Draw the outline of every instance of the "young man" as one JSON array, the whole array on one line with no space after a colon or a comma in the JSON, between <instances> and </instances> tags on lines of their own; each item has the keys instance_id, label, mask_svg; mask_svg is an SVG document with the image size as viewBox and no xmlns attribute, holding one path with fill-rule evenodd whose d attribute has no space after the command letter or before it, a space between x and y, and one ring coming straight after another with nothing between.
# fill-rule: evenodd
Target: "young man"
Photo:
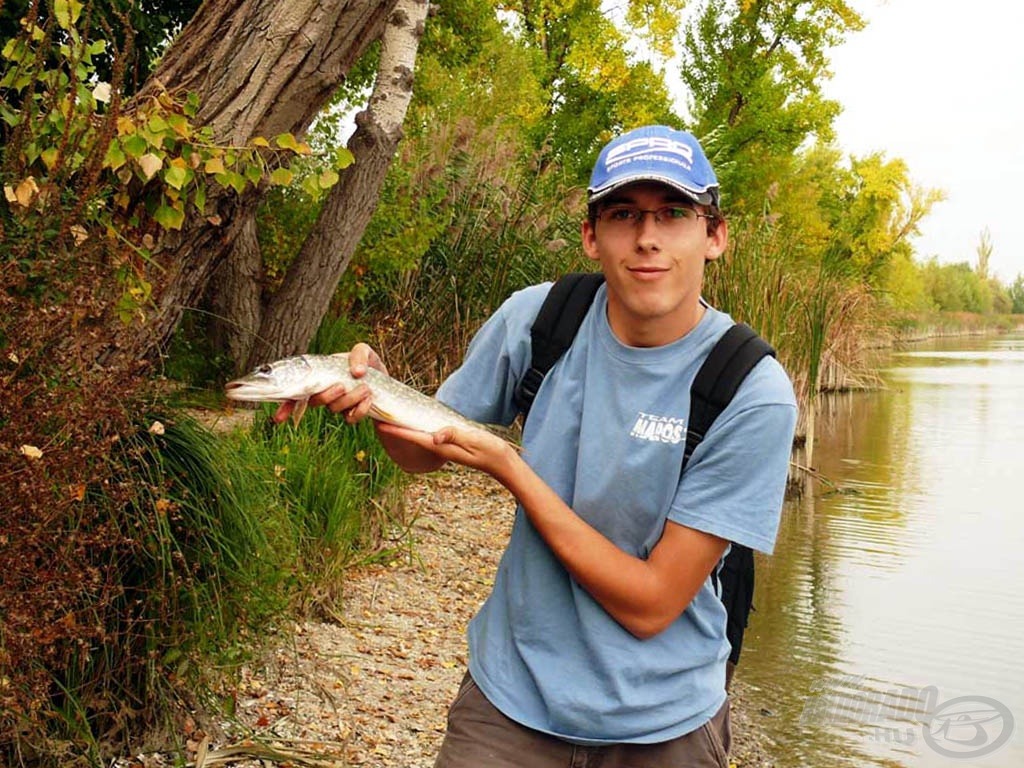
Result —
<instances>
[{"instance_id":1,"label":"young man","mask_svg":"<svg viewBox=\"0 0 1024 768\"><path fill-rule=\"evenodd\" d=\"M378 433L389 454L408 472L431 471L450 461L483 470L504 485L518 502L513 531L489 597L469 627L470 668L449 714L449 725L437 768L558 768L598 764L606 768L726 766L730 739L725 671L730 648L725 636L726 615L710 577L733 541L770 553L777 529L796 414L792 386L780 366L770 356L757 365L696 450L680 480L690 383L715 342L732 324L731 319L700 301L705 263L722 255L729 233L718 207L718 182L698 142L688 133L650 125L624 134L604 147L592 174L587 220L582 225L583 248L606 277L570 349L548 373L533 403L520 454L493 436L447 429L432 435L379 424ZM541 285L518 292L507 300L475 336L463 364L440 388L438 398L477 421L508 424L517 416L512 394L530 362L530 327L550 286ZM368 392L362 386L350 392L332 389L315 398L354 423L369 413ZM352 349L353 373L383 364L365 344Z\"/></svg>"}]
</instances>

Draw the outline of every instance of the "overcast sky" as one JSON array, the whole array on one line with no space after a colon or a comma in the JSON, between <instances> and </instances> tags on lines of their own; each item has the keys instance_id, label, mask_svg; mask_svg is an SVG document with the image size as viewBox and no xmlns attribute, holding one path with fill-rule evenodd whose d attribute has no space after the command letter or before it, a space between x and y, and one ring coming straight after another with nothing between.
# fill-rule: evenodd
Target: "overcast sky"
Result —
<instances>
[{"instance_id":1,"label":"overcast sky","mask_svg":"<svg viewBox=\"0 0 1024 768\"><path fill-rule=\"evenodd\" d=\"M915 184L944 189L948 199L934 207L914 245L919 258L937 256L941 262L968 261L974 265L982 231L988 228L994 248L990 268L1006 283L1024 271L1024 73L1024 5L1014 0L851 0L869 24L831 54L834 77L824 90L845 108L836 125L841 148L859 156L875 150L906 161Z\"/></svg>"}]
</instances>

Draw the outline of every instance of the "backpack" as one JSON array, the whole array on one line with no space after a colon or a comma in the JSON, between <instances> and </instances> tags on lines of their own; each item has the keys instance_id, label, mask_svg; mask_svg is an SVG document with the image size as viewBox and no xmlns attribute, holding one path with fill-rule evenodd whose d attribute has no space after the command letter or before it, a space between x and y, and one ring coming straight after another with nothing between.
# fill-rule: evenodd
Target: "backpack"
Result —
<instances>
[{"instance_id":1,"label":"backpack","mask_svg":"<svg viewBox=\"0 0 1024 768\"><path fill-rule=\"evenodd\" d=\"M746 324L736 323L720 338L700 368L691 387L691 401L685 448L680 470L681 477L692 454L718 416L724 411L748 373L765 355L775 356L775 350ZM547 372L569 348L604 278L601 273L569 273L555 282L531 327L532 364L518 384L514 396L515 404L523 415L524 426L534 399ZM752 607L754 587L754 555L748 547L733 543L720 568L712 574L712 581L727 611L728 618L726 634L731 646L729 661L734 665L738 663L744 634Z\"/></svg>"}]
</instances>

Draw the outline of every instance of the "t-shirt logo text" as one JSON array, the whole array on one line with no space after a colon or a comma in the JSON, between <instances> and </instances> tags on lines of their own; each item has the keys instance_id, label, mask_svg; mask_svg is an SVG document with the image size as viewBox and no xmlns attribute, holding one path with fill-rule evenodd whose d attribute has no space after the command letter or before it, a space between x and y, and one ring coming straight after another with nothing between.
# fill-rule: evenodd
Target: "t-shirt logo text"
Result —
<instances>
[{"instance_id":1,"label":"t-shirt logo text","mask_svg":"<svg viewBox=\"0 0 1024 768\"><path fill-rule=\"evenodd\" d=\"M684 419L652 415L640 412L636 421L630 433L630 437L655 442L677 444L686 439L686 428Z\"/></svg>"}]
</instances>

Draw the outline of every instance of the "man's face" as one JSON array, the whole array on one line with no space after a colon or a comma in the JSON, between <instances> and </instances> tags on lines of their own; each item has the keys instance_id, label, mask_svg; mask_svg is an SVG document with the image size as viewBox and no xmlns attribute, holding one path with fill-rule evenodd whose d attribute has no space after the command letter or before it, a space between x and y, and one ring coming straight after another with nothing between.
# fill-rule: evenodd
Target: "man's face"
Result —
<instances>
[{"instance_id":1,"label":"man's face","mask_svg":"<svg viewBox=\"0 0 1024 768\"><path fill-rule=\"evenodd\" d=\"M631 346L660 346L680 338L696 325L703 313L699 300L705 262L719 257L727 245L727 226L723 220L708 234L708 219L694 215L678 221L657 223L654 213L646 213L637 221L629 220L628 213L632 210L654 211L673 206L694 208L696 214L704 214L704 209L694 205L672 188L657 183L641 182L616 191L600 202L598 219L595 224L584 222L582 232L584 249L588 257L600 263L608 284L609 323L619 340Z\"/></svg>"}]
</instances>

